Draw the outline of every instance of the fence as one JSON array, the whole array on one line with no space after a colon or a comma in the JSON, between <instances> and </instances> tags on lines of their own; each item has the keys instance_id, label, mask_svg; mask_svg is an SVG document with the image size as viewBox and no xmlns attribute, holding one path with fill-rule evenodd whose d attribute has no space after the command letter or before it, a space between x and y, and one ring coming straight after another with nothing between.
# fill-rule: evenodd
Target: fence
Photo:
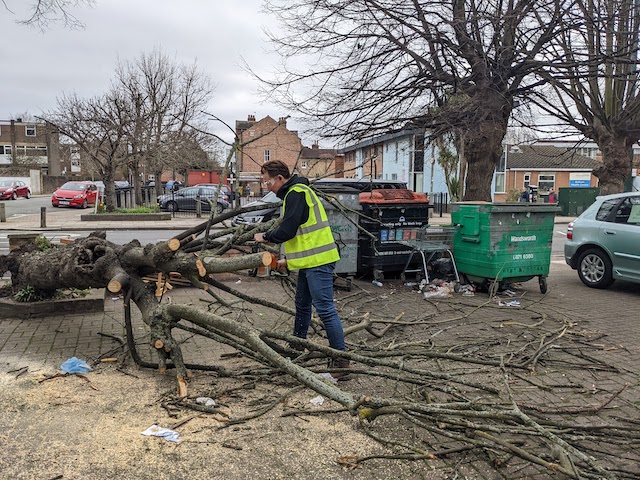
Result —
<instances>
[{"instance_id":1,"label":"fence","mask_svg":"<svg viewBox=\"0 0 640 480\"><path fill-rule=\"evenodd\" d=\"M432 193L430 196L431 202L433 206L433 216L437 215L442 218L443 213L449 213L449 204L450 206L449 194L446 192L442 192L440 193Z\"/></svg>"}]
</instances>

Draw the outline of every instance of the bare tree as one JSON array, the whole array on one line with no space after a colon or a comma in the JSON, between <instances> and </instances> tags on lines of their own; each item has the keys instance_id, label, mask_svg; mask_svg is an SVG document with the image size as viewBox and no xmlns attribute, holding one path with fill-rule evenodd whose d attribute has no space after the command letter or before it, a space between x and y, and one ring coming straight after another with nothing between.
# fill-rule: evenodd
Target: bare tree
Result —
<instances>
[{"instance_id":1,"label":"bare tree","mask_svg":"<svg viewBox=\"0 0 640 480\"><path fill-rule=\"evenodd\" d=\"M632 147L640 138L640 85L638 81L638 37L640 30L640 4L625 0L577 0L572 14L575 20L571 22L576 28L563 32L557 38L556 48L561 61L551 62L547 68L539 72L550 85L532 99L545 112L554 116L571 128L597 143L603 155L603 164L593 172L600 179L600 189L603 194L623 192L625 180L631 174L632 162Z\"/></svg>"},{"instance_id":2,"label":"bare tree","mask_svg":"<svg viewBox=\"0 0 640 480\"><path fill-rule=\"evenodd\" d=\"M539 56L560 27L563 14L563 3L547 1L511 1L483 0L476 2L361 0L354 1L302 0L291 1L267 0L266 9L280 18L283 28L271 34L271 40L283 59L282 74L264 82L266 93L287 107L319 121L321 130L328 136L356 139L395 128L411 122L430 128L437 134L455 128L464 130L464 150L468 168L465 199L490 200L492 174L501 154L501 145L515 98L525 96L536 86L529 73L540 67ZM295 63L303 54L308 61L301 67Z\"/></svg>"},{"instance_id":3,"label":"bare tree","mask_svg":"<svg viewBox=\"0 0 640 480\"><path fill-rule=\"evenodd\" d=\"M76 17L73 10L86 6L91 6L96 2L93 0L39 0L31 2L14 2L14 6L9 1L3 0L3 6L8 13L18 15L17 23L28 26L33 26L43 31L52 25L57 23L61 24L66 28L78 29L84 27L82 21ZM16 14L15 8L19 9Z\"/></svg>"},{"instance_id":4,"label":"bare tree","mask_svg":"<svg viewBox=\"0 0 640 480\"><path fill-rule=\"evenodd\" d=\"M88 99L81 99L75 94L65 95L58 99L57 111L46 114L44 119L57 127L60 133L70 138L90 160L105 184L106 193L105 198L107 211L113 211L115 207L115 187L114 180L117 169L124 164L128 153L128 128L132 121L125 98L117 91L112 89L104 95Z\"/></svg>"},{"instance_id":5,"label":"bare tree","mask_svg":"<svg viewBox=\"0 0 640 480\"><path fill-rule=\"evenodd\" d=\"M205 150L211 146L212 137L204 134L205 116L203 111L212 97L214 86L210 79L197 69L197 64L187 65L179 64L158 48L149 53L143 53L137 60L120 62L116 70L114 86L127 100L127 104L133 122L127 126L127 134L129 139L128 166L136 180L140 179L139 173L142 166L148 171L153 172L158 181L164 169L183 169L189 166L208 163ZM140 182L136 182L136 192L140 198Z\"/></svg>"}]
</instances>

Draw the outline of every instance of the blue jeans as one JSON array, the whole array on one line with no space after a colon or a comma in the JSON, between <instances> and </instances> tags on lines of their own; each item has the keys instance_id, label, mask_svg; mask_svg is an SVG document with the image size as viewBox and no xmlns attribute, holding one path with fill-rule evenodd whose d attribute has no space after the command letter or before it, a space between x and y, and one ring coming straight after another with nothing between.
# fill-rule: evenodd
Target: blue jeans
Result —
<instances>
[{"instance_id":1,"label":"blue jeans","mask_svg":"<svg viewBox=\"0 0 640 480\"><path fill-rule=\"evenodd\" d=\"M312 306L316 307L316 312L322 321L331 347L338 350L346 351L342 324L335 307L333 299L333 273L335 266L335 262L321 266L298 270L298 277L295 303L296 307L296 314L294 328L294 336L306 339L312 316Z\"/></svg>"}]
</instances>

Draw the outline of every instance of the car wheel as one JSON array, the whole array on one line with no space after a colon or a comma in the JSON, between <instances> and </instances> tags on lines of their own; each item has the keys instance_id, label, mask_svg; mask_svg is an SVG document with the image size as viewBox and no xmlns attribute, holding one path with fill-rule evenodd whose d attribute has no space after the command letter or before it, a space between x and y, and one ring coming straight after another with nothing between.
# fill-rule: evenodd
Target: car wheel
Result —
<instances>
[{"instance_id":1,"label":"car wheel","mask_svg":"<svg viewBox=\"0 0 640 480\"><path fill-rule=\"evenodd\" d=\"M29 190L27 190L26 197L27 199L31 198L31 191Z\"/></svg>"},{"instance_id":2,"label":"car wheel","mask_svg":"<svg viewBox=\"0 0 640 480\"><path fill-rule=\"evenodd\" d=\"M81 208L84 209L88 208L88 203L86 199L85 199L82 204Z\"/></svg>"},{"instance_id":3,"label":"car wheel","mask_svg":"<svg viewBox=\"0 0 640 480\"><path fill-rule=\"evenodd\" d=\"M16 200L17 198L17 192L14 191L12 194L12 200Z\"/></svg>"},{"instance_id":4,"label":"car wheel","mask_svg":"<svg viewBox=\"0 0 640 480\"><path fill-rule=\"evenodd\" d=\"M178 211L178 207L177 203L173 201L169 201L167 204L167 210L170 212L176 212Z\"/></svg>"},{"instance_id":5,"label":"car wheel","mask_svg":"<svg viewBox=\"0 0 640 480\"><path fill-rule=\"evenodd\" d=\"M224 207L221 203L217 203L216 208L216 214L221 214L223 212L224 208Z\"/></svg>"},{"instance_id":6,"label":"car wheel","mask_svg":"<svg viewBox=\"0 0 640 480\"><path fill-rule=\"evenodd\" d=\"M52 205L54 208L58 208L59 206L59 205L52 203Z\"/></svg>"},{"instance_id":7,"label":"car wheel","mask_svg":"<svg viewBox=\"0 0 640 480\"><path fill-rule=\"evenodd\" d=\"M578 262L578 272L580 280L588 287L602 289L606 288L612 284L614 280L612 274L612 264L610 259L606 253L600 249L592 248L584 251L580 256Z\"/></svg>"}]
</instances>

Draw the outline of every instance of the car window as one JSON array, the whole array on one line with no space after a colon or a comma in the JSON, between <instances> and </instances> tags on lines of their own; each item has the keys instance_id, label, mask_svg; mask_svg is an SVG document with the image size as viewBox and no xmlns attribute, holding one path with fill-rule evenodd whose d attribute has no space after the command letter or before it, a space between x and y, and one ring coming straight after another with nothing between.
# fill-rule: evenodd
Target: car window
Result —
<instances>
[{"instance_id":1,"label":"car window","mask_svg":"<svg viewBox=\"0 0 640 480\"><path fill-rule=\"evenodd\" d=\"M608 220L613 209L617 206L621 199L617 198L616 199L612 199L604 201L600 207L596 215L596 220L603 221L608 221Z\"/></svg>"},{"instance_id":2,"label":"car window","mask_svg":"<svg viewBox=\"0 0 640 480\"><path fill-rule=\"evenodd\" d=\"M630 197L625 199L623 203L620 206L616 214L616 223L625 223L639 225L640 223L640 197Z\"/></svg>"}]
</instances>

